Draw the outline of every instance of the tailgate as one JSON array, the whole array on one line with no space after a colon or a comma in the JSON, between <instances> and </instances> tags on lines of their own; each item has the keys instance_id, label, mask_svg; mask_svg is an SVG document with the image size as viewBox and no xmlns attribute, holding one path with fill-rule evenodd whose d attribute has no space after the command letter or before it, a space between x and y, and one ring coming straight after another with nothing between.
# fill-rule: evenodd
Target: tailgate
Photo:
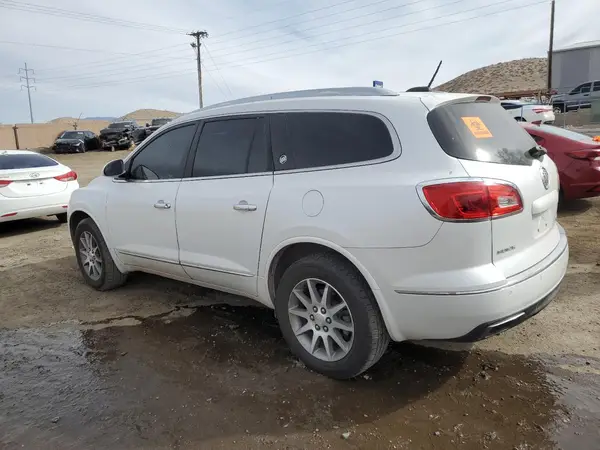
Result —
<instances>
[{"instance_id":1,"label":"tailgate","mask_svg":"<svg viewBox=\"0 0 600 450\"><path fill-rule=\"evenodd\" d=\"M513 185L519 192L523 206L522 211L511 215L497 217L491 220L492 239L491 260L508 277L528 269L546 257L559 244L560 234L556 221L559 186L558 172L554 163L547 155L532 157L529 151L536 148L536 143L529 135L497 102L487 97L479 97L479 101L469 98L442 104L431 110L428 116L428 121L432 131L445 153L458 159L470 177L492 179Z\"/></svg>"}]
</instances>

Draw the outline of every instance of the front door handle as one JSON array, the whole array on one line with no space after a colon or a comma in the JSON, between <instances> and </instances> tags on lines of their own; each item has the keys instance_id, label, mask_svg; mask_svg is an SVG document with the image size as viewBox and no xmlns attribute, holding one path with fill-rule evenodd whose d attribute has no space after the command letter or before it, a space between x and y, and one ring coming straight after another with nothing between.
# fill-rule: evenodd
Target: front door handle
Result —
<instances>
[{"instance_id":1,"label":"front door handle","mask_svg":"<svg viewBox=\"0 0 600 450\"><path fill-rule=\"evenodd\" d=\"M243 211L254 211L258 210L256 205L248 204L248 202L244 200L243 200L239 202L240 203L234 205L233 208L234 210Z\"/></svg>"},{"instance_id":2,"label":"front door handle","mask_svg":"<svg viewBox=\"0 0 600 450\"><path fill-rule=\"evenodd\" d=\"M161 209L169 209L171 208L171 204L162 200L160 200L154 204L154 208Z\"/></svg>"}]
</instances>

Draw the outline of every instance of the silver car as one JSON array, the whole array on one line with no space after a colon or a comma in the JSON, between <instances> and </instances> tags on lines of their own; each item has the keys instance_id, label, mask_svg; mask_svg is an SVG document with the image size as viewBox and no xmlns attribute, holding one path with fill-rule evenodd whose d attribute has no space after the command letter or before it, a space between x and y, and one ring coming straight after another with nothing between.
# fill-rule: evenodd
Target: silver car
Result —
<instances>
[{"instance_id":1,"label":"silver car","mask_svg":"<svg viewBox=\"0 0 600 450\"><path fill-rule=\"evenodd\" d=\"M551 103L556 114L557 113L562 113L570 110L584 108L590 108L593 101L600 101L600 80L586 82L580 85L575 88L568 93L560 94L551 97Z\"/></svg>"}]
</instances>

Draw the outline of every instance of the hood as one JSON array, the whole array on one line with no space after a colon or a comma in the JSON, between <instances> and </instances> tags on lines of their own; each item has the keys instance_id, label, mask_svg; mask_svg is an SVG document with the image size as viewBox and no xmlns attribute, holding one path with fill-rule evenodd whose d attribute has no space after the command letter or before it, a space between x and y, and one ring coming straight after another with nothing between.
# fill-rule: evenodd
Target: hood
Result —
<instances>
[{"instance_id":1,"label":"hood","mask_svg":"<svg viewBox=\"0 0 600 450\"><path fill-rule=\"evenodd\" d=\"M55 141L55 144L74 144L81 143L84 141L80 139L66 139L60 138Z\"/></svg>"}]
</instances>

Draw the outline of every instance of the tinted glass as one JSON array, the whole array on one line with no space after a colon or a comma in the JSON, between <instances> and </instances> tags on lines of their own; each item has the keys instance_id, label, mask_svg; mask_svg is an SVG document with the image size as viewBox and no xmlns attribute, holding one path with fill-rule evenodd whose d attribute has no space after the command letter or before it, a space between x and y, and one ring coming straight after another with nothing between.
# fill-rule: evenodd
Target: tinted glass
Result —
<instances>
[{"instance_id":1,"label":"tinted glass","mask_svg":"<svg viewBox=\"0 0 600 450\"><path fill-rule=\"evenodd\" d=\"M117 123L113 123L109 124L108 128L124 128L131 127L133 123L129 122L115 122Z\"/></svg>"},{"instance_id":2,"label":"tinted glass","mask_svg":"<svg viewBox=\"0 0 600 450\"><path fill-rule=\"evenodd\" d=\"M196 128L196 124L186 126L174 129L162 134L152 141L141 150L139 154L134 157L130 169L130 178L140 180L174 179L183 177L184 173L185 164L190 147Z\"/></svg>"},{"instance_id":3,"label":"tinted glass","mask_svg":"<svg viewBox=\"0 0 600 450\"><path fill-rule=\"evenodd\" d=\"M506 110L511 110L518 109L522 108L523 105L522 104L512 103L501 103L501 106Z\"/></svg>"},{"instance_id":4,"label":"tinted glass","mask_svg":"<svg viewBox=\"0 0 600 450\"><path fill-rule=\"evenodd\" d=\"M222 176L250 173L258 173L272 170L271 158L266 143L265 118L240 118L205 123L203 127L194 161L192 177Z\"/></svg>"},{"instance_id":5,"label":"tinted glass","mask_svg":"<svg viewBox=\"0 0 600 450\"><path fill-rule=\"evenodd\" d=\"M518 165L532 165L532 159L525 153L536 144L526 131L496 103L482 102L470 102L466 103L455 103L438 107L432 110L427 117L431 129L439 144L448 155L461 159L485 162Z\"/></svg>"},{"instance_id":6,"label":"tinted glass","mask_svg":"<svg viewBox=\"0 0 600 450\"><path fill-rule=\"evenodd\" d=\"M596 81L595 83L594 81L593 87L593 91L600 91L600 81Z\"/></svg>"},{"instance_id":7,"label":"tinted glass","mask_svg":"<svg viewBox=\"0 0 600 450\"><path fill-rule=\"evenodd\" d=\"M49 167L59 165L56 161L42 155L32 154L4 154L0 153L0 170L22 169L44 167Z\"/></svg>"},{"instance_id":8,"label":"tinted glass","mask_svg":"<svg viewBox=\"0 0 600 450\"><path fill-rule=\"evenodd\" d=\"M304 112L273 115L271 123L272 129L272 143L276 159L276 168L280 170L322 167L375 160L386 157L392 154L394 149L392 140L387 127L379 118L370 115L349 113L335 113L325 112L321 113Z\"/></svg>"},{"instance_id":9,"label":"tinted glass","mask_svg":"<svg viewBox=\"0 0 600 450\"><path fill-rule=\"evenodd\" d=\"M80 131L67 131L62 134L60 138L63 139L81 139L85 137L85 133Z\"/></svg>"},{"instance_id":10,"label":"tinted glass","mask_svg":"<svg viewBox=\"0 0 600 450\"><path fill-rule=\"evenodd\" d=\"M585 83L581 88L581 93L589 93L591 89L591 83Z\"/></svg>"}]
</instances>

